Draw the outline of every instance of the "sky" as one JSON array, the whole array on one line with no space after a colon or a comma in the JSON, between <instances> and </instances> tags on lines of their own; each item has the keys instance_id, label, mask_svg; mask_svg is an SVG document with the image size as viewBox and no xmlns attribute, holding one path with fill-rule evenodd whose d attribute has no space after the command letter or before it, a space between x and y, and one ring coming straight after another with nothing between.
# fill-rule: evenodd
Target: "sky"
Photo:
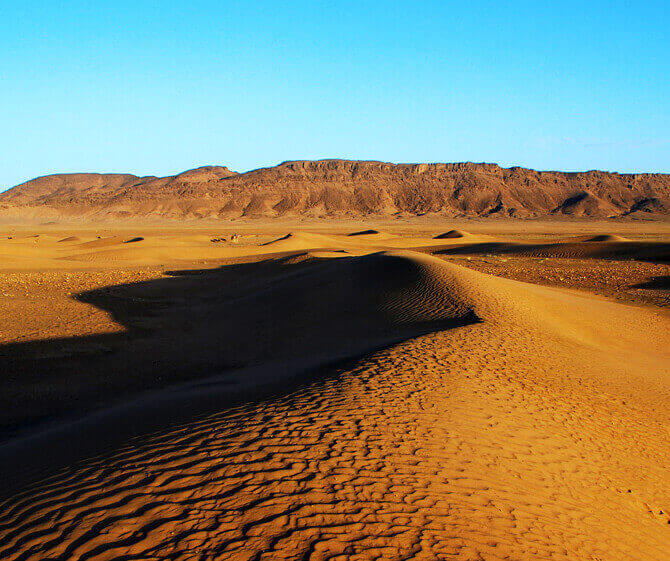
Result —
<instances>
[{"instance_id":1,"label":"sky","mask_svg":"<svg viewBox=\"0 0 670 561\"><path fill-rule=\"evenodd\" d=\"M121 172L142 175L169 175L203 165L223 165L240 172L292 160L329 158L370 159L397 162L491 162L542 169L575 170L600 169L623 172L670 172L670 2L622 1L557 2L341 1L230 2L218 1L0 1L0 191L41 174L79 172Z\"/></svg>"}]
</instances>

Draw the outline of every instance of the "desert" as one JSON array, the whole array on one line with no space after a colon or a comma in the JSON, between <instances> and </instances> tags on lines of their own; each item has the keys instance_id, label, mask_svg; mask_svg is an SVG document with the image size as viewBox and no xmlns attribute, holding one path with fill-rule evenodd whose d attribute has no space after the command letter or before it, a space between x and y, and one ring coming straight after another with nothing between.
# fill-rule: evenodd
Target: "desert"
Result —
<instances>
[{"instance_id":1,"label":"desert","mask_svg":"<svg viewBox=\"0 0 670 561\"><path fill-rule=\"evenodd\" d=\"M670 561L670 2L400 0L116 2L3 2L0 12L0 561Z\"/></svg>"},{"instance_id":2,"label":"desert","mask_svg":"<svg viewBox=\"0 0 670 561\"><path fill-rule=\"evenodd\" d=\"M131 221L60 215L46 224L31 214L22 223L6 220L0 229L1 391L0 438L0 558L17 559L666 559L670 524L670 331L669 327L670 227L666 219L545 217L530 221L438 215L310 218L270 217L186 221L136 215Z\"/></svg>"}]
</instances>

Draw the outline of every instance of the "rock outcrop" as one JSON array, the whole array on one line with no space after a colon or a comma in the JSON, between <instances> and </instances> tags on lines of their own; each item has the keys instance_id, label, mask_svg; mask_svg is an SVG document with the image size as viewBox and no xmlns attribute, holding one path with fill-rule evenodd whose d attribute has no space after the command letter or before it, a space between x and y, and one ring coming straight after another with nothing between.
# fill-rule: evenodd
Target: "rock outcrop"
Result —
<instances>
[{"instance_id":1,"label":"rock outcrop","mask_svg":"<svg viewBox=\"0 0 670 561\"><path fill-rule=\"evenodd\" d=\"M167 177L140 177L124 174L73 174L45 176L29 181L0 194L0 212L36 214L41 208L57 215L97 218L146 217L183 219L188 218L284 217L297 216L354 218L370 216L415 216L435 214L451 217L502 217L529 218L553 216L595 217L646 216L667 216L670 210L670 174L623 174L594 171L572 173L534 170L517 167L503 168L495 164L458 163L446 164L396 164L367 161L322 160L285 162L274 167L236 173L224 167L208 166Z\"/></svg>"}]
</instances>

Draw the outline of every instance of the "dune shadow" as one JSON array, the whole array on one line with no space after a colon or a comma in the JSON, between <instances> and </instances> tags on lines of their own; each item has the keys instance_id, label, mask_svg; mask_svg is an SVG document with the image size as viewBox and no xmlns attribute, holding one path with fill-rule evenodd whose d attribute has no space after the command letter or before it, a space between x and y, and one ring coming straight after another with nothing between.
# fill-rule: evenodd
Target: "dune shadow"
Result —
<instances>
[{"instance_id":1,"label":"dune shadow","mask_svg":"<svg viewBox=\"0 0 670 561\"><path fill-rule=\"evenodd\" d=\"M662 263L670 262L670 243L659 242L602 241L595 239L582 242L545 243L530 244L526 243L496 242L472 243L447 247L433 246L422 250L438 255L466 255L497 254L549 258L587 258L610 259L631 259L643 261Z\"/></svg>"},{"instance_id":2,"label":"dune shadow","mask_svg":"<svg viewBox=\"0 0 670 561\"><path fill-rule=\"evenodd\" d=\"M317 259L304 252L293 252L253 261L233 263L213 269L169 271L160 279L104 287L73 296L79 301L106 311L123 330L115 333L6 344L0 347L0 438L6 443L25 442L21 450L0 446L3 463L10 455L14 463L27 454L41 453L46 458L59 456L58 443L68 441L66 456L79 455L73 451L97 449L103 442L114 441L248 400L273 392L286 392L313 378L326 375L338 364L422 334L469 325L480 320L471 312L419 315L391 319L382 302L389 294L400 293L415 282L417 272L399 259L371 255L361 258ZM61 435L35 443L34 435L44 431ZM98 418L99 432L93 431L91 418Z\"/></svg>"},{"instance_id":3,"label":"dune shadow","mask_svg":"<svg viewBox=\"0 0 670 561\"><path fill-rule=\"evenodd\" d=\"M199 322L199 311L204 306L223 302L244 291L253 291L255 285L300 269L302 265L284 266L292 259L297 259L300 254L296 253L262 261L234 263L214 269L166 271L164 277L155 280L109 286L73 295L73 299L105 311L120 328L118 332L111 333L0 344L0 440L4 440L25 426L47 421L60 414L86 411L122 396L199 376L204 372L227 370L243 366L233 361L217 358L210 353L205 357L188 357L187 343L196 343L192 349L197 353L197 342L192 341L192 326ZM143 360L137 360L137 353L143 353Z\"/></svg>"},{"instance_id":4,"label":"dune shadow","mask_svg":"<svg viewBox=\"0 0 670 561\"><path fill-rule=\"evenodd\" d=\"M670 290L670 275L665 275L661 276L657 276L647 281L633 285L632 284L631 288L643 289L662 290Z\"/></svg>"}]
</instances>

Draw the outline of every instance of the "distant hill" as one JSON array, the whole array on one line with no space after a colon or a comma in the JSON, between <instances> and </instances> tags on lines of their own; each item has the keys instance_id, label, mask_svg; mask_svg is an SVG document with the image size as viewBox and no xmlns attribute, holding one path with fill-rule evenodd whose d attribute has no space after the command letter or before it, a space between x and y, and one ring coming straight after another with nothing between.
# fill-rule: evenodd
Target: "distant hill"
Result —
<instances>
[{"instance_id":1,"label":"distant hill","mask_svg":"<svg viewBox=\"0 0 670 561\"><path fill-rule=\"evenodd\" d=\"M444 164L397 164L369 161L322 160L285 162L273 167L238 173L221 166L208 166L167 177L141 177L125 174L64 174L45 176L26 182L0 194L0 214L35 216L87 217L96 219L134 217L182 219L186 218L283 217L300 216L357 218L369 216L414 216L434 214L450 217L503 217L526 218L558 216L593 217L600 218L630 216L661 217L670 213L670 174L621 174L596 171L570 173L501 167L495 164L460 163Z\"/></svg>"}]
</instances>

